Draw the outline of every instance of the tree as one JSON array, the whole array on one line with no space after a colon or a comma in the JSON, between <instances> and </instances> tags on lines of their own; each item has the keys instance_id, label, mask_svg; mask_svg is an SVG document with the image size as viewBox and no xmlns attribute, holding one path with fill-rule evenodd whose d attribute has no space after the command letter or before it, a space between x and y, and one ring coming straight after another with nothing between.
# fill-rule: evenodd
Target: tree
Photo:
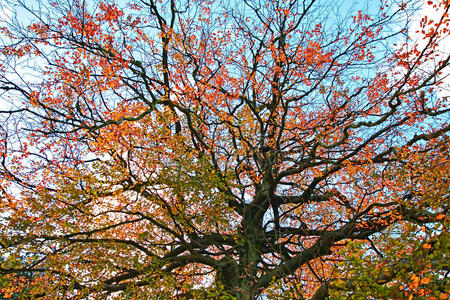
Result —
<instances>
[{"instance_id":1,"label":"tree","mask_svg":"<svg viewBox=\"0 0 450 300\"><path fill-rule=\"evenodd\" d=\"M397 4L384 1L363 11L344 2L336 6L320 1L245 1L239 4L205 1L137 1L123 7L105 2L62 1L14 4L20 7L2 29L0 89L4 103L1 109L1 201L2 293L7 296L19 292L25 297L62 298L116 297L121 298L224 298L253 299L264 294L268 298L323 299L327 297L447 297L449 130L445 75L449 68L450 55L439 50L439 44L449 31L448 2L427 1L434 15L423 15L418 32L409 32L418 6L412 2Z\"/></svg>"}]
</instances>

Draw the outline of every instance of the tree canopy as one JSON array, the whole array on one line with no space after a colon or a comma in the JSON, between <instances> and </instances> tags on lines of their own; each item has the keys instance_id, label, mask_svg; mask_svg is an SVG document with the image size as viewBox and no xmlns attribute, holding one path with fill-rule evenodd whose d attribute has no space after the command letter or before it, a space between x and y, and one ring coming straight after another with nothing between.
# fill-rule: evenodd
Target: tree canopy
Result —
<instances>
[{"instance_id":1,"label":"tree canopy","mask_svg":"<svg viewBox=\"0 0 450 300\"><path fill-rule=\"evenodd\" d=\"M130 2L63 0L45 2L17 0L3 3L0 39L0 186L0 292L3 297L58 299L104 298L135 299L313 299L414 298L447 299L448 285L449 124L448 80L450 55L440 47L449 32L449 2L372 1L360 7L353 1L334 2L321 0L221 1L145 0Z\"/></svg>"}]
</instances>

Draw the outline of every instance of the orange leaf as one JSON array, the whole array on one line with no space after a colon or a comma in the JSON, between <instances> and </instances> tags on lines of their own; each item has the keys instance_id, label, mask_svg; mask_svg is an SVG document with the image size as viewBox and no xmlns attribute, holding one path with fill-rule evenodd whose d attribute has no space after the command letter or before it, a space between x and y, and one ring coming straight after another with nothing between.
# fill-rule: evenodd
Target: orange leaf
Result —
<instances>
[{"instance_id":1,"label":"orange leaf","mask_svg":"<svg viewBox=\"0 0 450 300\"><path fill-rule=\"evenodd\" d=\"M426 284L430 282L430 278L424 278L421 280L421 284Z\"/></svg>"},{"instance_id":2,"label":"orange leaf","mask_svg":"<svg viewBox=\"0 0 450 300\"><path fill-rule=\"evenodd\" d=\"M439 220L443 219L447 216L443 214L441 214L437 216L436 219Z\"/></svg>"}]
</instances>

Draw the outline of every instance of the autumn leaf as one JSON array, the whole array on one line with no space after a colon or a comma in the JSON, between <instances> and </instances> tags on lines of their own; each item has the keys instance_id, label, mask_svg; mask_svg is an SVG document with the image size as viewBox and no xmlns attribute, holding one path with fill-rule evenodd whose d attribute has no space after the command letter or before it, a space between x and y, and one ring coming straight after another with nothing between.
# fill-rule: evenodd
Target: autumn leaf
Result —
<instances>
[{"instance_id":1,"label":"autumn leaf","mask_svg":"<svg viewBox=\"0 0 450 300\"><path fill-rule=\"evenodd\" d=\"M354 5L337 8L329 3L317 1L245 1L237 6L223 1L101 1L58 1L33 3L11 0L12 13L1 13L0 44L0 293L2 297L59 299L63 298L196 299L389 299L445 297L448 244L447 214L450 166L447 85L450 58L441 48L449 29L448 4L429 0L433 12L417 15L416 1L385 1L378 7Z\"/></svg>"}]
</instances>

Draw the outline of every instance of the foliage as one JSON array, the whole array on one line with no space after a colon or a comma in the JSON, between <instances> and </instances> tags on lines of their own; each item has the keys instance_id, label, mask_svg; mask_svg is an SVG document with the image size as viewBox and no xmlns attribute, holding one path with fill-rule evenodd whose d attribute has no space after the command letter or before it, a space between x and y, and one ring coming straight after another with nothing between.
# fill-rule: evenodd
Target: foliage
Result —
<instances>
[{"instance_id":1,"label":"foliage","mask_svg":"<svg viewBox=\"0 0 450 300\"><path fill-rule=\"evenodd\" d=\"M422 17L416 30L412 21L419 7L412 1L399 3L383 1L363 11L345 1L336 5L320 0L298 1L247 1L237 4L209 1L137 1L130 4L74 0L30 3L18 1L10 3L18 10L2 22L0 54L1 123L0 127L1 243L0 288L4 297L79 298L167 299L172 297L206 299L254 299L261 295L273 299L403 298L424 297L442 299L448 297L448 271L449 111L445 83L450 57L438 48L449 31L448 2L430 0L425 6L433 13Z\"/></svg>"}]
</instances>

